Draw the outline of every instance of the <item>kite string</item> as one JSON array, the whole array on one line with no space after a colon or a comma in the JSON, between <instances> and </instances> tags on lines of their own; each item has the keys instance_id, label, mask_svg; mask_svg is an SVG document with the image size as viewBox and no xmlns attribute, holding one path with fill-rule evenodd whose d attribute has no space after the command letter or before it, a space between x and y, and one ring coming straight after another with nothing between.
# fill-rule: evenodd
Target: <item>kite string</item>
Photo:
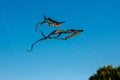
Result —
<instances>
[{"instance_id":1,"label":"kite string","mask_svg":"<svg viewBox=\"0 0 120 80\"><path fill-rule=\"evenodd\" d=\"M85 34L82 35L83 38L86 42L92 54L89 54L95 57L94 58L96 59L97 63L99 63L103 60L100 59L102 59L96 50L92 45Z\"/></svg>"},{"instance_id":2,"label":"kite string","mask_svg":"<svg viewBox=\"0 0 120 80\"><path fill-rule=\"evenodd\" d=\"M76 54L77 55L78 55L81 62L85 65L87 64L85 60L86 59L83 59L81 55L79 55L80 50L79 50L77 46L76 48L76 46L73 42L72 40L69 40L74 49L74 50ZM62 28L65 29L65 27Z\"/></svg>"},{"instance_id":3,"label":"kite string","mask_svg":"<svg viewBox=\"0 0 120 80\"><path fill-rule=\"evenodd\" d=\"M85 65L87 64L85 60L86 59L83 59L82 55L78 54L80 53L80 49L78 49L78 47L74 44L72 40L70 40L71 45L73 46L74 50L76 53L76 55L78 55L82 63Z\"/></svg>"},{"instance_id":4,"label":"kite string","mask_svg":"<svg viewBox=\"0 0 120 80\"><path fill-rule=\"evenodd\" d=\"M9 39L12 45L13 52L17 51L16 50L16 48L14 44L14 41L11 34L11 30L9 28L8 22L7 22L5 14L2 10L1 12L1 15L3 19L3 21L5 25L6 30L9 37Z\"/></svg>"},{"instance_id":5,"label":"kite string","mask_svg":"<svg viewBox=\"0 0 120 80\"><path fill-rule=\"evenodd\" d=\"M90 45L90 41L89 43L87 36L84 34L82 34L83 39L85 40L87 44L90 49L93 56L98 60L99 58L100 61L98 61L100 64L102 57L101 59L101 57L97 55L97 52L92 45L91 43ZM77 53L79 54L79 49L75 46L77 45L73 44L72 40L71 42L72 44L76 50ZM88 30L87 24L86 27ZM100 58L95 57L98 56ZM83 58L82 60L84 61ZM83 25L83 24L82 23L82 25ZM78 37L79 37L79 36L78 35ZM79 55L79 56L80 56L81 55Z\"/></svg>"}]
</instances>

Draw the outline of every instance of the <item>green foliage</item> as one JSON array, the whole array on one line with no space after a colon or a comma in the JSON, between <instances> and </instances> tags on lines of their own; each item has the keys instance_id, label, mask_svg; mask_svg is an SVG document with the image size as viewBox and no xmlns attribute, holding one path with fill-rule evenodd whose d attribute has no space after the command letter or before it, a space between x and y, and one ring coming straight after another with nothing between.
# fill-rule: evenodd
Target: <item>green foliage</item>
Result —
<instances>
[{"instance_id":1,"label":"green foliage","mask_svg":"<svg viewBox=\"0 0 120 80\"><path fill-rule=\"evenodd\" d=\"M116 67L112 67L112 65L108 65L110 66L103 66L103 67L98 69L96 74L95 74L91 76L90 76L89 80L120 80L120 66Z\"/></svg>"}]
</instances>

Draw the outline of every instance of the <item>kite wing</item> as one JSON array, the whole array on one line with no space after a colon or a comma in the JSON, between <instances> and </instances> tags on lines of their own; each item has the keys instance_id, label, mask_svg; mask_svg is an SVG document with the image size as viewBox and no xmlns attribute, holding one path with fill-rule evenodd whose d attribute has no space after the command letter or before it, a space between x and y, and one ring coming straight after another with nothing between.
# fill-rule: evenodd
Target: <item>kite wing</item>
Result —
<instances>
[{"instance_id":1,"label":"kite wing","mask_svg":"<svg viewBox=\"0 0 120 80\"><path fill-rule=\"evenodd\" d=\"M64 38L57 38L63 40L68 40L66 39L72 38L72 37L77 35L84 31L85 30L78 30L70 29L72 30L68 30L63 33L65 34L69 33L67 34L72 33L71 35L67 36Z\"/></svg>"},{"instance_id":2,"label":"kite wing","mask_svg":"<svg viewBox=\"0 0 120 80\"><path fill-rule=\"evenodd\" d=\"M50 18L51 17L46 18L48 17L44 16L44 20L48 20L53 23L60 24L65 23L65 21L61 22L59 22Z\"/></svg>"},{"instance_id":3,"label":"kite wing","mask_svg":"<svg viewBox=\"0 0 120 80\"><path fill-rule=\"evenodd\" d=\"M60 23L50 18L47 19L53 23Z\"/></svg>"}]
</instances>

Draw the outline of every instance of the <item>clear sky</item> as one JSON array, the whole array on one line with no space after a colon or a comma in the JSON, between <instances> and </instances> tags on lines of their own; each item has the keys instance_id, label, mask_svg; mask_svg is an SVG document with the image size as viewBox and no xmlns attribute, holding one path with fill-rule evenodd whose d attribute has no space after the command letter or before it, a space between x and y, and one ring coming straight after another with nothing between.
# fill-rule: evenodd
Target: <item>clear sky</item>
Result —
<instances>
[{"instance_id":1,"label":"clear sky","mask_svg":"<svg viewBox=\"0 0 120 80\"><path fill-rule=\"evenodd\" d=\"M116 66L120 65L120 0L0 0L0 80L87 80L94 73L95 73L98 68L104 65L111 65ZM65 41L59 40L52 40L42 41L36 44L32 52L27 52L33 42L42 37L40 32L35 33L35 26L38 22L43 20L43 15L50 17L58 21L67 21L63 25L56 29L65 29L63 30L72 29L83 29L84 32L70 39ZM48 27L46 24L40 27L46 35L52 31L56 28Z\"/></svg>"}]
</instances>

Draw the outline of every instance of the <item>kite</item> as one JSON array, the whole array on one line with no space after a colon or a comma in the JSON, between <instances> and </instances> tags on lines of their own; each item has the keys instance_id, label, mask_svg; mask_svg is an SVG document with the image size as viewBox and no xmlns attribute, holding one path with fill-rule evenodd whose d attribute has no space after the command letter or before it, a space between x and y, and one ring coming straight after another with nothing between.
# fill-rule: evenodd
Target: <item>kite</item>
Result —
<instances>
[{"instance_id":1,"label":"kite","mask_svg":"<svg viewBox=\"0 0 120 80\"><path fill-rule=\"evenodd\" d=\"M36 41L31 45L31 49L27 51L29 52L33 50L34 45L40 41L53 39L66 40L70 38L79 34L85 30L79 30L71 29L69 30L56 30L52 32L47 36L45 36L43 32L40 30L43 37L44 38L41 38ZM59 37L63 34L69 34L72 33L71 35L67 36L65 38L61 38ZM53 37L50 36L55 35L57 34L57 36Z\"/></svg>"},{"instance_id":2,"label":"kite","mask_svg":"<svg viewBox=\"0 0 120 80\"><path fill-rule=\"evenodd\" d=\"M49 37L52 35L59 34L53 38L64 40L66 40L70 38L79 34L85 30L79 30L71 29L69 30L56 30L50 33L48 36ZM72 33L71 35L67 36L64 38L58 38L62 35L60 34L69 34Z\"/></svg>"},{"instance_id":3,"label":"kite","mask_svg":"<svg viewBox=\"0 0 120 80\"><path fill-rule=\"evenodd\" d=\"M56 21L52 19L49 17L47 18L45 15L44 17L44 21L42 21L36 24L36 33L37 31L38 25L40 24L41 25L45 23L49 24L48 25L48 26L52 26L56 28L57 27L61 26L61 24L65 23L65 21L61 22Z\"/></svg>"}]
</instances>

